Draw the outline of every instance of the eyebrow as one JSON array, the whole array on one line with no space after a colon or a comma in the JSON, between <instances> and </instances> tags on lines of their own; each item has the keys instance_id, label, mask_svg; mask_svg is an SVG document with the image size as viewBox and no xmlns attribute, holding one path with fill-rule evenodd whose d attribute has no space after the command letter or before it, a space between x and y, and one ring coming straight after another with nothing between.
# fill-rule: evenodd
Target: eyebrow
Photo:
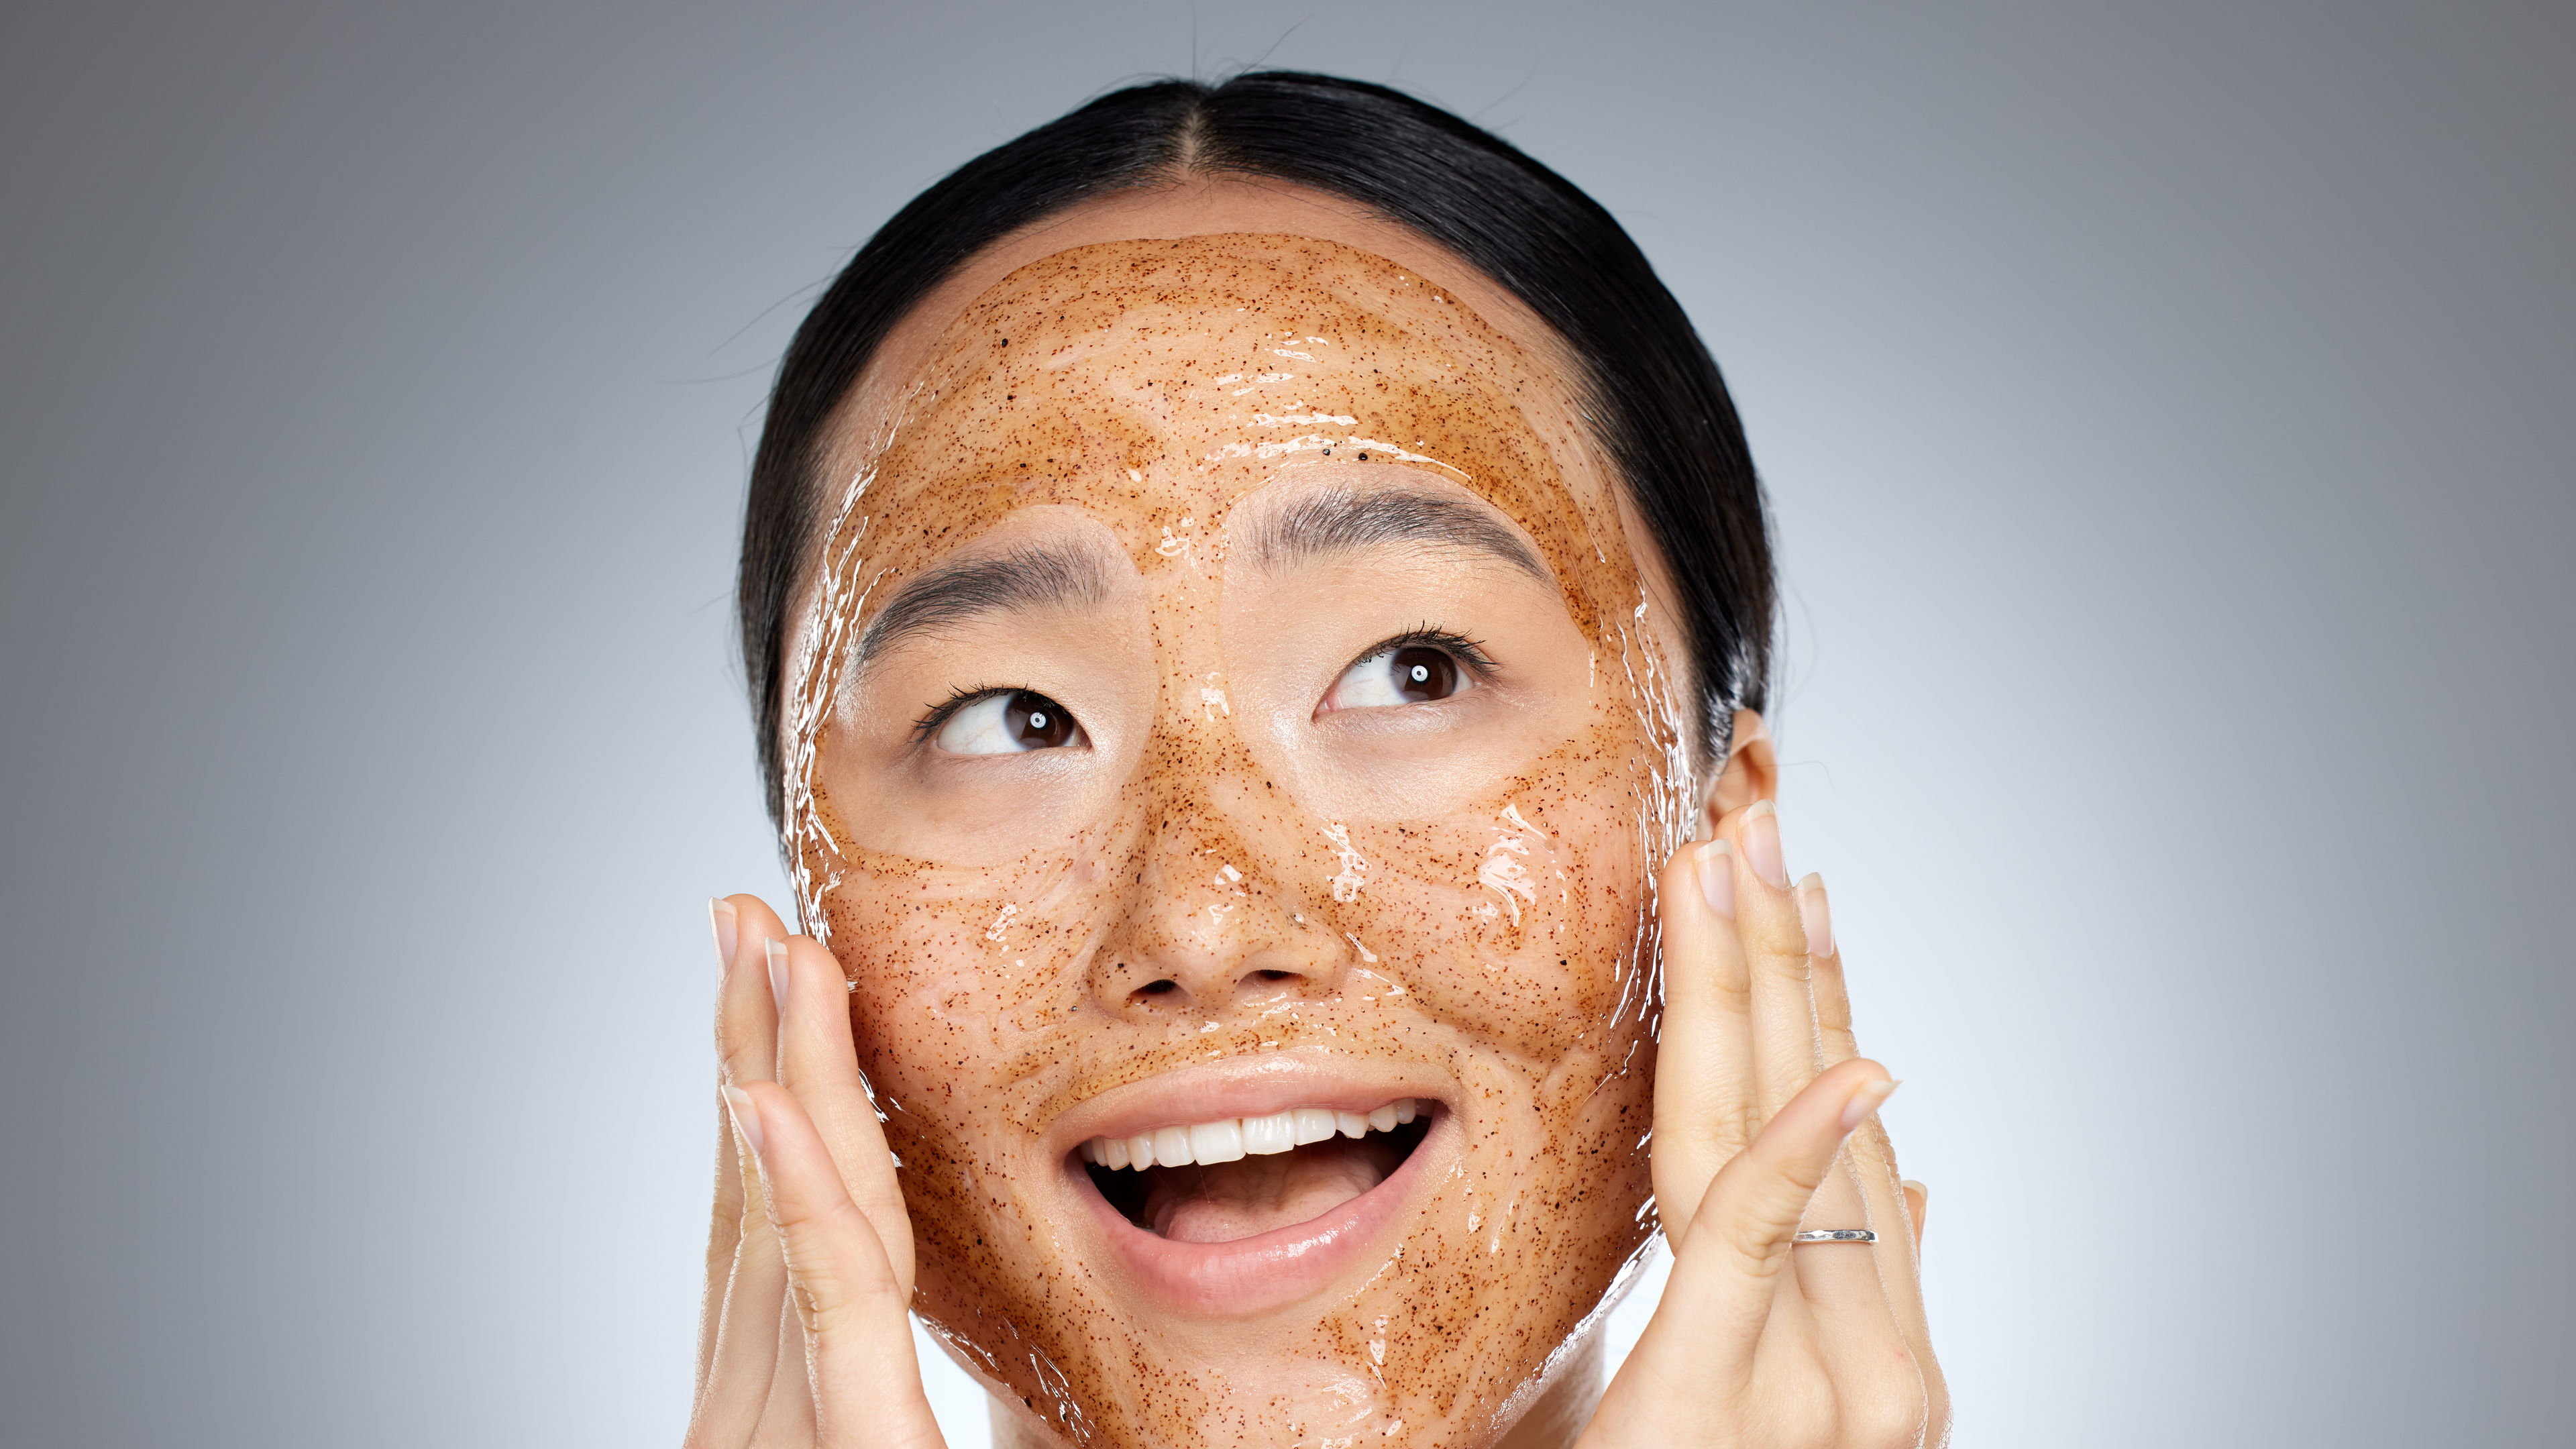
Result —
<instances>
[{"instance_id":1,"label":"eyebrow","mask_svg":"<svg viewBox=\"0 0 2576 1449\"><path fill-rule=\"evenodd\" d=\"M1266 570L1396 543L1481 552L1526 572L1553 589L1557 582L1523 537L1481 506L1440 493L1397 488L1360 494L1339 488L1301 498L1262 523L1250 543L1254 561Z\"/></svg>"},{"instance_id":2,"label":"eyebrow","mask_svg":"<svg viewBox=\"0 0 2576 1449\"><path fill-rule=\"evenodd\" d=\"M1081 547L1031 547L936 567L906 582L862 633L851 657L853 672L864 672L871 659L902 642L987 614L1099 606L1109 599L1109 582L1095 549Z\"/></svg>"}]
</instances>

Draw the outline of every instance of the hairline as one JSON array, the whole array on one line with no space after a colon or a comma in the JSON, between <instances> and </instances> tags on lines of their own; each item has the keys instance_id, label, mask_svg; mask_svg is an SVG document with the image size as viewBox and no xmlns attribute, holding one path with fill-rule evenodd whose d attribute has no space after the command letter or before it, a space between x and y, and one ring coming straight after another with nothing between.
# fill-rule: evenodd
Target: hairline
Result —
<instances>
[{"instance_id":1,"label":"hairline","mask_svg":"<svg viewBox=\"0 0 2576 1449\"><path fill-rule=\"evenodd\" d=\"M923 311L985 258L1061 224L1086 209L1148 193L1178 190L1194 183L1225 180L1312 197L1328 210L1399 232L1490 293L1470 307L1489 327L1520 346L1536 345L1565 379L1586 439L1600 450L1614 505L1622 511L1622 532L1643 586L1663 613L1674 613L1669 559L1642 516L1630 517L1638 489L1601 421L1618 415L1605 398L1607 383L1581 348L1503 281L1422 230L1351 197L1301 180L1226 164L1193 152L1118 184L1072 200L958 257L889 326L814 431L800 475L798 521L809 545L828 504L827 458L862 396L885 379L883 364L892 343L925 315ZM1686 627L1671 641L1675 667L1681 675L1685 743L1693 759L1710 766L1732 726L1707 708L1707 691ZM986 285L988 289L1023 268L1090 246L1214 236L1288 235L1349 248L1401 267L1405 265L1350 241L1305 232L1216 231L1172 237L1134 236L1075 243L1023 260ZM781 665L793 657L783 646L810 604L816 549L799 548L781 622ZM1535 335L1523 336L1484 314L1496 308L1516 314ZM972 307L980 292L960 299L936 338ZM789 671L781 667L771 684L783 700ZM1541 564L1536 571L1552 588L1562 586ZM868 642L864 632L851 660L858 663Z\"/></svg>"}]
</instances>

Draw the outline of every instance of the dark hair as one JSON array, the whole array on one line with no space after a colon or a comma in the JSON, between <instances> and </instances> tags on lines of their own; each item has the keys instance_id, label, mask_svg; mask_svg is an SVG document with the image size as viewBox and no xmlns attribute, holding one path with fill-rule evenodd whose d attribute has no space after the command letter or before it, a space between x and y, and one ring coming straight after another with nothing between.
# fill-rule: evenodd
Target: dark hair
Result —
<instances>
[{"instance_id":1,"label":"dark hair","mask_svg":"<svg viewBox=\"0 0 2576 1449\"><path fill-rule=\"evenodd\" d=\"M931 290L991 243L1082 201L1195 175L1236 175L1284 180L1349 200L1444 247L1514 294L1564 339L1587 373L1583 407L1669 568L1698 698L1697 747L1723 748L1734 708L1766 705L1775 591L1762 492L1720 370L1635 243L1601 206L1551 170L1462 118L1385 87L1309 73L1255 70L1215 85L1174 79L1117 90L966 163L912 200L860 249L800 326L780 366L750 478L737 596L742 643L772 817L782 810L781 684L786 615L802 561L816 545L821 430L890 330Z\"/></svg>"}]
</instances>

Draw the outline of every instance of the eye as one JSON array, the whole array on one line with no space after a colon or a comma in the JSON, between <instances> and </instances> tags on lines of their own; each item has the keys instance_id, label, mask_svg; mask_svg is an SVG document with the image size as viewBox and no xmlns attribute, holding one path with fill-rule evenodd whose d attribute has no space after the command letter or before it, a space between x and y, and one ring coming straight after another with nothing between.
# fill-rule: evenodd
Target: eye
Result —
<instances>
[{"instance_id":1,"label":"eye","mask_svg":"<svg viewBox=\"0 0 2576 1449\"><path fill-rule=\"evenodd\" d=\"M1463 664L1454 649L1430 643L1414 642L1386 646L1351 665L1336 682L1323 701L1322 711L1384 707L1444 700L1474 687L1474 663Z\"/></svg>"},{"instance_id":2,"label":"eye","mask_svg":"<svg viewBox=\"0 0 2576 1449\"><path fill-rule=\"evenodd\" d=\"M942 751L965 755L988 755L1087 745L1089 740L1074 717L1054 700L1029 690L991 692L956 706L937 727L933 743Z\"/></svg>"}]
</instances>

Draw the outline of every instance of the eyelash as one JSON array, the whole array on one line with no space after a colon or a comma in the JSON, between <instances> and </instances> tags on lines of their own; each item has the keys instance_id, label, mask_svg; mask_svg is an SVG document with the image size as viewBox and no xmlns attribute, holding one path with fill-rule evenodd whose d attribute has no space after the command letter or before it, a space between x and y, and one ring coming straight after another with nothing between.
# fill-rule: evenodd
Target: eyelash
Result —
<instances>
[{"instance_id":1,"label":"eyelash","mask_svg":"<svg viewBox=\"0 0 2576 1449\"><path fill-rule=\"evenodd\" d=\"M1478 642L1427 623L1412 630L1377 643L1354 657L1344 672L1360 663L1400 649L1425 646L1439 648L1452 655L1480 682L1489 682L1499 670L1497 663L1486 653Z\"/></svg>"},{"instance_id":2,"label":"eyelash","mask_svg":"<svg viewBox=\"0 0 2576 1449\"><path fill-rule=\"evenodd\" d=\"M1478 642L1448 630L1427 624L1378 642L1354 657L1345 670L1366 660L1403 648L1423 646L1440 648L1455 657L1480 682L1491 681L1499 667ZM1015 687L988 686L953 690L912 725L909 742L918 746L933 737L959 710L989 697L1014 692Z\"/></svg>"}]
</instances>

